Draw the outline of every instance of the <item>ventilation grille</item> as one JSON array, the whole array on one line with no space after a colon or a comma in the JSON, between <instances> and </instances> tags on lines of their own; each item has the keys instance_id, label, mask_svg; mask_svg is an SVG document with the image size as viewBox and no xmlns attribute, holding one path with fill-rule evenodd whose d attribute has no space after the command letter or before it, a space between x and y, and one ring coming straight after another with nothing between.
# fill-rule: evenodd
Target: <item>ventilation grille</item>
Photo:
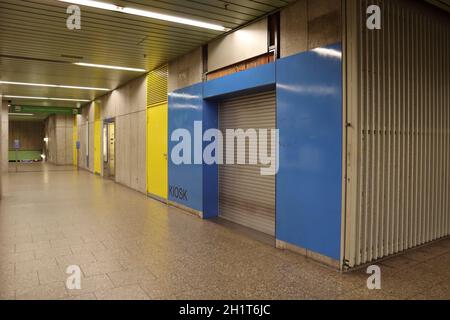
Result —
<instances>
[{"instance_id":1,"label":"ventilation grille","mask_svg":"<svg viewBox=\"0 0 450 320\"><path fill-rule=\"evenodd\" d=\"M166 102L167 102L168 98L168 66L164 66L150 72L148 76L147 87L147 105L152 106Z\"/></svg>"}]
</instances>

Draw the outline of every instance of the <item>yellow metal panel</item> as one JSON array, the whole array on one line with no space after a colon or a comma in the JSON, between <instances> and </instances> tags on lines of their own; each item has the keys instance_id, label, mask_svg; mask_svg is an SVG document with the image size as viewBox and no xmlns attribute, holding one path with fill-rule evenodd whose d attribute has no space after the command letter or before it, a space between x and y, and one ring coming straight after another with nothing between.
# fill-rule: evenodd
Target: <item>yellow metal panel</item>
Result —
<instances>
[{"instance_id":1,"label":"yellow metal panel","mask_svg":"<svg viewBox=\"0 0 450 320\"><path fill-rule=\"evenodd\" d=\"M164 199L168 198L168 103L164 103L147 109L147 190L149 194Z\"/></svg>"},{"instance_id":2,"label":"yellow metal panel","mask_svg":"<svg viewBox=\"0 0 450 320\"><path fill-rule=\"evenodd\" d=\"M100 110L100 105L96 103L94 105L94 173L101 174L102 160L102 150L101 146L102 142L102 124Z\"/></svg>"},{"instance_id":3,"label":"yellow metal panel","mask_svg":"<svg viewBox=\"0 0 450 320\"><path fill-rule=\"evenodd\" d=\"M78 135L77 116L78 115L74 115L73 124L73 164L74 166L78 166L78 152L77 147Z\"/></svg>"}]
</instances>

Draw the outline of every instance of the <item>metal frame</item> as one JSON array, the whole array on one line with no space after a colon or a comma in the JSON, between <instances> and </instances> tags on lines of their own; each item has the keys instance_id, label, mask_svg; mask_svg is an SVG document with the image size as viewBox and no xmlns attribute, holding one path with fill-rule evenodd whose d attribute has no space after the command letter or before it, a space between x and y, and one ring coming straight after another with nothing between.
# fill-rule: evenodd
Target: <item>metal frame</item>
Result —
<instances>
[{"instance_id":1,"label":"metal frame","mask_svg":"<svg viewBox=\"0 0 450 320\"><path fill-rule=\"evenodd\" d=\"M358 29L358 23L359 1L349 0L343 0L343 58L343 75L344 79L343 84L343 124L344 128L343 141L343 182L342 213L341 268L344 271L348 266L348 261L353 259L352 253L354 252L356 229L356 200L357 188L356 184L357 178L358 157L355 151L357 144L357 140L354 131L359 130L359 126L357 113L358 102L358 66L359 62L357 45L359 40L357 29Z\"/></svg>"}]
</instances>

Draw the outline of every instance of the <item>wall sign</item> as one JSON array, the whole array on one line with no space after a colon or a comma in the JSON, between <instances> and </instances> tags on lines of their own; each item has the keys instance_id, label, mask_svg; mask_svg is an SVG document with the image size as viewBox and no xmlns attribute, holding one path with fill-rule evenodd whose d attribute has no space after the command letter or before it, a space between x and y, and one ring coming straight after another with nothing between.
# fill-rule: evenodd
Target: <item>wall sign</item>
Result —
<instances>
[{"instance_id":1,"label":"wall sign","mask_svg":"<svg viewBox=\"0 0 450 320\"><path fill-rule=\"evenodd\" d=\"M181 188L182 187L169 186L169 192L171 196L177 199L185 201L188 201L188 190Z\"/></svg>"}]
</instances>

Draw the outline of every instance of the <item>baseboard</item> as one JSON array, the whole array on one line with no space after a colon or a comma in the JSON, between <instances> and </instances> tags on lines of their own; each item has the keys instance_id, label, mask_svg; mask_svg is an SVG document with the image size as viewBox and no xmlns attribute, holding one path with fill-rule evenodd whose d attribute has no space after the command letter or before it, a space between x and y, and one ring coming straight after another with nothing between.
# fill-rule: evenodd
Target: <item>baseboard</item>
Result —
<instances>
[{"instance_id":1,"label":"baseboard","mask_svg":"<svg viewBox=\"0 0 450 320\"><path fill-rule=\"evenodd\" d=\"M168 204L168 200L158 196L151 193L147 193L147 196L152 199L158 201L167 205Z\"/></svg>"},{"instance_id":2,"label":"baseboard","mask_svg":"<svg viewBox=\"0 0 450 320\"><path fill-rule=\"evenodd\" d=\"M199 211L177 203L172 201L168 201L168 205L175 207L190 214L198 217L202 219L203 219L203 212Z\"/></svg>"},{"instance_id":3,"label":"baseboard","mask_svg":"<svg viewBox=\"0 0 450 320\"><path fill-rule=\"evenodd\" d=\"M339 261L323 255L307 249L297 246L281 240L276 239L276 248L283 250L286 250L294 252L306 257L307 258L319 263L340 271L340 265Z\"/></svg>"}]
</instances>

